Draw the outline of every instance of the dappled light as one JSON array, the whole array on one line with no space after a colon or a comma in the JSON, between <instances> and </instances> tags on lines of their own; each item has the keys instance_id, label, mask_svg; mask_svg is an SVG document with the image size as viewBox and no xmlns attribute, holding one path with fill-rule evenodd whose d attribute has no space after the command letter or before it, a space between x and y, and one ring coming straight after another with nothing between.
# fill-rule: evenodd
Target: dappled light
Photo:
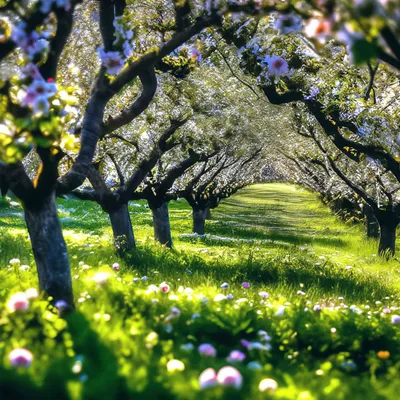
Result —
<instances>
[{"instance_id":1,"label":"dappled light","mask_svg":"<svg viewBox=\"0 0 400 400\"><path fill-rule=\"evenodd\" d=\"M398 231L400 220L400 9L399 0L0 0L0 400L118 400L122 399L209 400L275 399L280 400L398 400L400 387L400 275Z\"/></svg>"}]
</instances>

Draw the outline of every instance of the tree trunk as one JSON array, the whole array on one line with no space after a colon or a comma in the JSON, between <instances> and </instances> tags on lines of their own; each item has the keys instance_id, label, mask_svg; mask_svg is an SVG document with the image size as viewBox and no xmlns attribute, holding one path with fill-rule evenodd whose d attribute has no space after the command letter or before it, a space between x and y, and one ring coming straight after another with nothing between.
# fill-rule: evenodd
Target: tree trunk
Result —
<instances>
[{"instance_id":1,"label":"tree trunk","mask_svg":"<svg viewBox=\"0 0 400 400\"><path fill-rule=\"evenodd\" d=\"M168 208L168 202L164 202L160 207L156 208L152 208L152 212L154 229L154 233L155 239L163 245L165 245L169 248L173 247L172 246L172 241L170 224Z\"/></svg>"},{"instance_id":2,"label":"tree trunk","mask_svg":"<svg viewBox=\"0 0 400 400\"><path fill-rule=\"evenodd\" d=\"M198 234L199 235L204 235L205 233L205 225L206 209L193 209L193 232Z\"/></svg>"},{"instance_id":3,"label":"tree trunk","mask_svg":"<svg viewBox=\"0 0 400 400\"><path fill-rule=\"evenodd\" d=\"M389 258L395 254L396 232L397 224L397 220L395 216L392 216L392 218L385 218L383 221L382 218L379 222L380 228L379 255Z\"/></svg>"},{"instance_id":4,"label":"tree trunk","mask_svg":"<svg viewBox=\"0 0 400 400\"><path fill-rule=\"evenodd\" d=\"M210 220L211 218L211 211L209 207L207 209L206 207L205 214L205 218L206 220Z\"/></svg>"},{"instance_id":5,"label":"tree trunk","mask_svg":"<svg viewBox=\"0 0 400 400\"><path fill-rule=\"evenodd\" d=\"M135 243L134 234L130 217L128 208L128 204L124 204L119 208L110 212L109 211L109 215L113 232L114 238L114 245L117 252L121 257L125 252L135 248Z\"/></svg>"},{"instance_id":6,"label":"tree trunk","mask_svg":"<svg viewBox=\"0 0 400 400\"><path fill-rule=\"evenodd\" d=\"M63 300L73 307L73 295L70 268L66 244L63 236L60 222L58 217L57 210L55 192L41 200L40 203L33 206L27 205L24 206L25 218L31 242L38 273L40 290L44 291L53 298L53 302Z\"/></svg>"},{"instance_id":7,"label":"tree trunk","mask_svg":"<svg viewBox=\"0 0 400 400\"><path fill-rule=\"evenodd\" d=\"M366 218L367 237L370 238L375 238L375 239L379 238L379 224L377 219L372 209L369 205L364 205L363 208L363 212Z\"/></svg>"}]
</instances>

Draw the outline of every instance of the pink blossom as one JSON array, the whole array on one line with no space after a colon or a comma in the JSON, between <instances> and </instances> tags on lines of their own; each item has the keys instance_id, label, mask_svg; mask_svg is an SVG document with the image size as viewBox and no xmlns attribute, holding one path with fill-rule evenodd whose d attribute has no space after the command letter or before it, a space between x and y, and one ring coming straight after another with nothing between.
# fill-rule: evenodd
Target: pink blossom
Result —
<instances>
[{"instance_id":1,"label":"pink blossom","mask_svg":"<svg viewBox=\"0 0 400 400\"><path fill-rule=\"evenodd\" d=\"M113 270L118 271L120 268L119 262L118 264L117 262L113 264L112 267Z\"/></svg>"},{"instance_id":2,"label":"pink blossom","mask_svg":"<svg viewBox=\"0 0 400 400\"><path fill-rule=\"evenodd\" d=\"M199 384L201 389L205 389L211 387L216 386L218 382L217 383L217 378L216 371L212 368L207 368L200 374L199 379Z\"/></svg>"},{"instance_id":3,"label":"pink blossom","mask_svg":"<svg viewBox=\"0 0 400 400\"><path fill-rule=\"evenodd\" d=\"M332 31L332 23L331 21L326 19L321 19L313 18L308 21L308 22L304 30L307 37L313 37L324 41L328 35L330 35Z\"/></svg>"},{"instance_id":4,"label":"pink blossom","mask_svg":"<svg viewBox=\"0 0 400 400\"><path fill-rule=\"evenodd\" d=\"M102 65L106 68L107 74L112 75L116 75L123 69L125 61L122 58L120 53L115 51L113 52L105 52L103 48L101 48L98 50L102 63Z\"/></svg>"},{"instance_id":5,"label":"pink blossom","mask_svg":"<svg viewBox=\"0 0 400 400\"><path fill-rule=\"evenodd\" d=\"M27 298L26 293L22 292L18 292L13 295L12 295L7 303L7 307L10 312L21 311L25 311L28 309L29 305L29 301Z\"/></svg>"},{"instance_id":6,"label":"pink blossom","mask_svg":"<svg viewBox=\"0 0 400 400\"><path fill-rule=\"evenodd\" d=\"M270 77L281 77L288 76L290 72L289 69L287 61L283 58L279 56L274 55L272 56L266 56L262 63L267 65L268 69L267 75Z\"/></svg>"},{"instance_id":7,"label":"pink blossom","mask_svg":"<svg viewBox=\"0 0 400 400\"><path fill-rule=\"evenodd\" d=\"M161 291L165 293L168 293L170 290L170 286L165 282L164 282L159 285L161 286L159 286Z\"/></svg>"},{"instance_id":8,"label":"pink blossom","mask_svg":"<svg viewBox=\"0 0 400 400\"><path fill-rule=\"evenodd\" d=\"M217 378L218 383L224 386L228 386L232 387L236 389L240 389L242 387L243 381L242 375L240 373L235 367L229 366L225 366L218 371Z\"/></svg>"},{"instance_id":9,"label":"pink blossom","mask_svg":"<svg viewBox=\"0 0 400 400\"><path fill-rule=\"evenodd\" d=\"M30 366L33 360L33 356L31 352L29 350L22 348L18 348L20 349L15 349L10 352L9 355L9 360L13 367L24 367L26 368Z\"/></svg>"},{"instance_id":10,"label":"pink blossom","mask_svg":"<svg viewBox=\"0 0 400 400\"><path fill-rule=\"evenodd\" d=\"M242 362L246 357L246 355L242 352L238 350L232 350L227 358L228 363L229 362Z\"/></svg>"},{"instance_id":11,"label":"pink blossom","mask_svg":"<svg viewBox=\"0 0 400 400\"><path fill-rule=\"evenodd\" d=\"M215 347L210 344L201 344L198 348L199 353L203 356L211 357L215 357L217 353Z\"/></svg>"}]
</instances>

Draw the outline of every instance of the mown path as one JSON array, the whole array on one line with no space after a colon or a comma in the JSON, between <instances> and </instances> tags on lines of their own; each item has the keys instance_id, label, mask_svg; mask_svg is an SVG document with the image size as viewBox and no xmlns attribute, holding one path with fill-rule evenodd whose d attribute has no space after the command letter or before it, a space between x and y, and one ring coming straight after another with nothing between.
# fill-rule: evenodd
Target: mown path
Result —
<instances>
[{"instance_id":1,"label":"mown path","mask_svg":"<svg viewBox=\"0 0 400 400\"><path fill-rule=\"evenodd\" d=\"M314 252L320 257L321 261L330 260L341 266L358 270L365 270L379 274L382 279L400 286L399 273L399 262L396 258L388 263L377 256L377 241L366 239L364 226L360 224L346 223L342 221L312 193L293 185L273 183L252 186L241 191L233 197L222 202L220 206L213 212L213 220L208 222L207 231L215 235L245 238L263 241L272 241L271 246L288 245L294 245L307 248Z\"/></svg>"}]
</instances>

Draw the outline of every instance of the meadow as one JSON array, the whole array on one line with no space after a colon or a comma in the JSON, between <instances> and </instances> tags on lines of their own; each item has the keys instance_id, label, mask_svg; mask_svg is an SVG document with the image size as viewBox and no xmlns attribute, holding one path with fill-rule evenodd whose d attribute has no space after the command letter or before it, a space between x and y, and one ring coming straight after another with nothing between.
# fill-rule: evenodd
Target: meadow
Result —
<instances>
[{"instance_id":1,"label":"meadow","mask_svg":"<svg viewBox=\"0 0 400 400\"><path fill-rule=\"evenodd\" d=\"M295 186L275 183L248 187L220 204L206 224L206 236L200 237L191 234L191 210L185 201L170 202L170 213L174 247L171 251L154 243L151 213L143 202L131 203L130 210L138 248L119 260L113 249L111 229L106 215L96 204L70 199L59 199L59 212L69 250L76 303L76 312L64 316L62 303L54 306L35 292L37 276L21 208L9 199L2 199L0 207L0 397L7 399L215 399L380 399L397 399L399 390L400 354L399 263L396 257L387 262L377 255L377 242L366 239L363 225L340 221L314 194ZM16 349L27 349L16 359L9 355Z\"/></svg>"}]
</instances>

